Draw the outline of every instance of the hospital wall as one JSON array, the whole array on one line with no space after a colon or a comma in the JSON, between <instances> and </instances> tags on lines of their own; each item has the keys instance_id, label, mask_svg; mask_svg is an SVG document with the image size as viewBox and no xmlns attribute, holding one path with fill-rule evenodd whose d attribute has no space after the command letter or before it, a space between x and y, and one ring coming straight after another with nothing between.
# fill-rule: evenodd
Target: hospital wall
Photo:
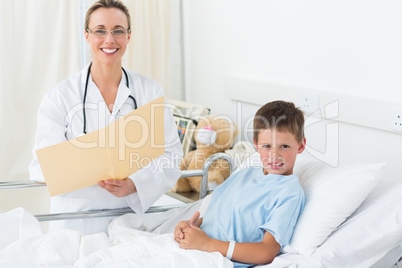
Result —
<instances>
[{"instance_id":1,"label":"hospital wall","mask_svg":"<svg viewBox=\"0 0 402 268\"><path fill-rule=\"evenodd\" d=\"M347 1L322 1L318 0L296 1L292 0L278 1L254 0L206 0L202 1L184 1L185 67L186 100L209 106L212 114L226 114L241 125L242 132L240 139L250 137L250 119L261 104L279 98L294 102L299 106L302 92L314 92L321 97L321 110L337 99L339 116L328 121L322 120L306 128L306 134L311 153L334 166L359 162L377 162L384 161L388 163L384 171L384 176L391 179L401 179L396 175L402 173L402 133L393 131L390 126L391 108L402 107L402 51L401 18L402 2L365 0ZM328 139L329 131L336 132L335 138ZM244 85L242 90L238 85L239 81ZM336 130L329 128L336 125Z\"/></svg>"}]
</instances>

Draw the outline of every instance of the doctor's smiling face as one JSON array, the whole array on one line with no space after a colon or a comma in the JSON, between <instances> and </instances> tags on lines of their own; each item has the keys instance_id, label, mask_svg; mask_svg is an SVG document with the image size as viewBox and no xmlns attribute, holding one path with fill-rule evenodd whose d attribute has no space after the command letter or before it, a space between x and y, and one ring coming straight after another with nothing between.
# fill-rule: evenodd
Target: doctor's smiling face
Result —
<instances>
[{"instance_id":1,"label":"doctor's smiling face","mask_svg":"<svg viewBox=\"0 0 402 268\"><path fill-rule=\"evenodd\" d=\"M302 142L298 142L295 136L291 132L285 131L278 131L275 129L268 129L261 131L258 135L258 141L253 141L260 156L262 165L263 165L263 170L265 175L270 174L289 175L293 174L293 169L297 155L304 151L307 139L303 138Z\"/></svg>"},{"instance_id":2,"label":"doctor's smiling face","mask_svg":"<svg viewBox=\"0 0 402 268\"><path fill-rule=\"evenodd\" d=\"M131 37L131 34L128 29L128 19L125 13L121 10L117 8L102 8L104 7L96 9L90 16L88 26L85 32L85 38L91 47L93 59L94 62L98 62L104 64L117 64L121 65L121 59L125 52Z\"/></svg>"}]
</instances>

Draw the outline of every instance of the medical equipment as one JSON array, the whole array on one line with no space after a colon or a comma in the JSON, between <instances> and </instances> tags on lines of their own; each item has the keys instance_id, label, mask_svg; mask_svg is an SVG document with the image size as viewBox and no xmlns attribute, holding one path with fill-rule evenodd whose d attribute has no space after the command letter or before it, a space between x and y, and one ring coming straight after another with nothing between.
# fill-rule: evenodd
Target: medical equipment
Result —
<instances>
[{"instance_id":1,"label":"medical equipment","mask_svg":"<svg viewBox=\"0 0 402 268\"><path fill-rule=\"evenodd\" d=\"M195 148L194 134L196 126L198 121L201 116L206 116L210 114L210 109L201 105L196 104L173 99L166 100L172 106L173 114L175 120L180 141L182 144L184 156L189 152Z\"/></svg>"},{"instance_id":2,"label":"medical equipment","mask_svg":"<svg viewBox=\"0 0 402 268\"><path fill-rule=\"evenodd\" d=\"M83 104L83 134L87 134L86 127L86 114L85 109L86 99L88 87L89 78L91 69L92 63L90 63L87 74L86 79L85 89L84 93ZM128 89L129 87L129 81L127 73L123 67L122 68L122 69L125 75L126 81L126 85ZM131 98L133 102L134 106L133 105L135 111L137 108L137 103L135 99L132 95L129 95L129 98Z\"/></svg>"}]
</instances>

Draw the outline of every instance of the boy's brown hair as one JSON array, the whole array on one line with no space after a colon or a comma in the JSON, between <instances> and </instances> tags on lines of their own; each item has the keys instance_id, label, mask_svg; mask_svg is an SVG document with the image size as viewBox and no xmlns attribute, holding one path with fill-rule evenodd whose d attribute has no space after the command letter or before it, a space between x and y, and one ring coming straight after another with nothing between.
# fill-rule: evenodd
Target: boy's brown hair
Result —
<instances>
[{"instance_id":1,"label":"boy's brown hair","mask_svg":"<svg viewBox=\"0 0 402 268\"><path fill-rule=\"evenodd\" d=\"M256 112L253 125L253 137L256 143L258 142L258 137L259 133L265 130L270 129L275 129L280 132L288 131L293 134L298 142L302 142L304 138L304 116L302 111L298 108L291 102L279 101L274 101L268 103L263 106Z\"/></svg>"}]
</instances>

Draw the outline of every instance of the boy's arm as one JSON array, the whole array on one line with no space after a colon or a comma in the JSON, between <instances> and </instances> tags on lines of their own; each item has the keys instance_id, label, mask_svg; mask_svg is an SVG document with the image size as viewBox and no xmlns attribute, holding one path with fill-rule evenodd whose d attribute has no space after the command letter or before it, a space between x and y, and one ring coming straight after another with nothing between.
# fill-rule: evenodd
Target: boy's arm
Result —
<instances>
[{"instance_id":1,"label":"boy's arm","mask_svg":"<svg viewBox=\"0 0 402 268\"><path fill-rule=\"evenodd\" d=\"M272 262L281 249L280 245L276 241L272 234L266 231L261 242L247 243L236 243L232 257L232 261L257 264L266 264ZM198 227L194 225L190 225L189 227L183 229L184 238L180 240L180 247L186 249L197 249L209 252L219 252L224 256L226 256L229 246L229 242L219 240L211 238Z\"/></svg>"},{"instance_id":2,"label":"boy's arm","mask_svg":"<svg viewBox=\"0 0 402 268\"><path fill-rule=\"evenodd\" d=\"M281 247L279 243L275 239L270 232L266 231L265 232L262 242L248 243L236 243L235 246L232 257L232 260L240 262L258 264L264 264L271 263L280 251ZM223 242L226 243L228 248L229 242ZM226 256L226 253L223 254ZM227 253L227 247L226 250Z\"/></svg>"}]
</instances>

